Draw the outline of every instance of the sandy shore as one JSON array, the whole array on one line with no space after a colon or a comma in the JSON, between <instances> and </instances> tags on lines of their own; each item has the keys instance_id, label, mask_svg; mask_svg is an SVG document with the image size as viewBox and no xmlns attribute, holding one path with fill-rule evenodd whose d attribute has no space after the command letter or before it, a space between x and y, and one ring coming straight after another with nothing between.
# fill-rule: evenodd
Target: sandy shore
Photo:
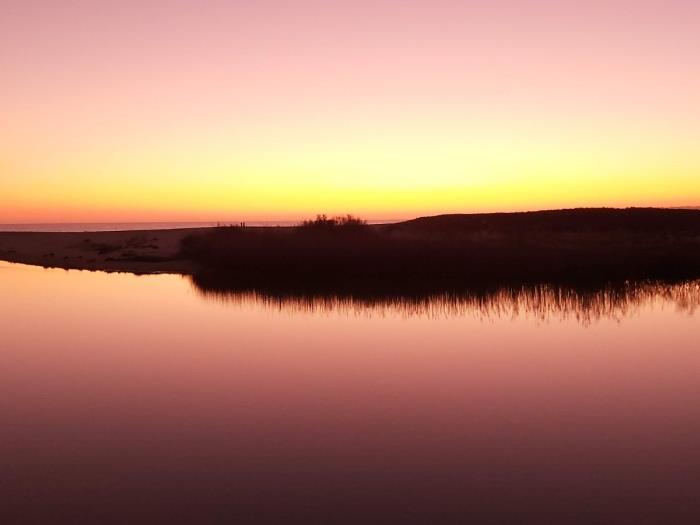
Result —
<instances>
[{"instance_id":1,"label":"sandy shore","mask_svg":"<svg viewBox=\"0 0 700 525\"><path fill-rule=\"evenodd\" d=\"M192 262L178 257L180 242L186 235L207 230L204 228L186 229L98 232L72 232L68 233L40 232L0 232L0 260L56 268L98 270L135 273L139 274L160 273L191 273L194 268Z\"/></svg>"}]
</instances>

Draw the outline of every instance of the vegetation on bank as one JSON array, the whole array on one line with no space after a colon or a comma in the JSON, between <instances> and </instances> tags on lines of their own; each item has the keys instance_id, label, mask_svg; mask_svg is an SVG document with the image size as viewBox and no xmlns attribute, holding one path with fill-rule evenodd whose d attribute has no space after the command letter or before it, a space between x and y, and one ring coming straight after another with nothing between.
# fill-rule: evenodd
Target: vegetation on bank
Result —
<instances>
[{"instance_id":1,"label":"vegetation on bank","mask_svg":"<svg viewBox=\"0 0 700 525\"><path fill-rule=\"evenodd\" d=\"M368 225L357 217L331 218L322 215L293 228L219 228L185 237L182 244L182 256L198 264L200 278L242 287L268 286L333 287L437 288L446 289L501 282L571 282L616 281L631 279L676 279L700 277L700 211L686 210L632 209L625 210L586 209L525 213L439 216L389 225Z\"/></svg>"},{"instance_id":2,"label":"vegetation on bank","mask_svg":"<svg viewBox=\"0 0 700 525\"><path fill-rule=\"evenodd\" d=\"M367 225L366 221L351 214L329 218L326 214L318 214L314 220L304 220L299 227L304 228L312 228L316 229L331 228L359 228Z\"/></svg>"}]
</instances>

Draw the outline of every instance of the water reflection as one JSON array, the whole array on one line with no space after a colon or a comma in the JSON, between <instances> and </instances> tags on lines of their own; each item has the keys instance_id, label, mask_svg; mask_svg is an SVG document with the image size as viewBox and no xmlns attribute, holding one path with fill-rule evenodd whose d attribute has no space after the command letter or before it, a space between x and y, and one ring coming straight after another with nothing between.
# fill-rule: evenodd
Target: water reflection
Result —
<instances>
[{"instance_id":1,"label":"water reflection","mask_svg":"<svg viewBox=\"0 0 700 525\"><path fill-rule=\"evenodd\" d=\"M173 275L144 276L56 270L0 263L0 385L0 448L3 504L0 523L143 523L480 524L528 523L673 524L698 523L700 514L700 417L694 400L700 399L698 317L689 317L700 299L700 283L638 283L592 289L559 286L517 287L476 291L372 294L361 290L323 291L208 286ZM571 322L540 324L530 316L540 319L571 317ZM621 325L604 320L589 328L583 325L604 317L625 318ZM436 322L420 316L449 316ZM494 320L482 323L473 314Z\"/></svg>"},{"instance_id":2,"label":"water reflection","mask_svg":"<svg viewBox=\"0 0 700 525\"><path fill-rule=\"evenodd\" d=\"M211 301L241 306L254 302L270 309L306 313L331 313L374 316L397 315L408 317L418 316L430 318L470 316L486 319L514 318L523 316L543 322L554 320L574 319L585 325L604 319L622 320L649 306L672 307L679 312L692 315L700 304L700 281L670 283L662 282L629 282L591 287L579 287L551 284L508 286L463 290L458 292L396 293L368 293L363 290L335 292L331 290L309 292L258 287L254 289L221 285L221 284L196 277L190 277L193 287L201 297Z\"/></svg>"}]
</instances>

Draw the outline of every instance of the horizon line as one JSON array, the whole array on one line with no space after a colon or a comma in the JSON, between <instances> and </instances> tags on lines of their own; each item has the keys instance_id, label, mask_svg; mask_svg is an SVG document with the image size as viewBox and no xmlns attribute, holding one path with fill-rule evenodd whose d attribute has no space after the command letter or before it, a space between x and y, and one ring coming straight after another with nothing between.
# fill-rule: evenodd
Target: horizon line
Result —
<instances>
[{"instance_id":1,"label":"horizon line","mask_svg":"<svg viewBox=\"0 0 700 525\"><path fill-rule=\"evenodd\" d=\"M1 226L61 225L100 224L104 225L113 224L219 224L223 225L245 223L287 223L300 222L310 217L305 215L295 218L233 219L199 219L185 220L181 219L175 220L100 220L34 221L0 222ZM408 220L424 217L430 217L446 215L478 215L528 213L582 209L658 209L681 210L700 210L700 205L676 206L648 206L579 206L555 208L543 208L520 210L498 211L489 211L485 212L475 211L456 212L452 211L440 213L420 214L403 217L387 218L367 218L351 213L351 214L369 222L386 223ZM330 217L347 215L347 213L325 213ZM311 218L324 213L310 215Z\"/></svg>"}]
</instances>

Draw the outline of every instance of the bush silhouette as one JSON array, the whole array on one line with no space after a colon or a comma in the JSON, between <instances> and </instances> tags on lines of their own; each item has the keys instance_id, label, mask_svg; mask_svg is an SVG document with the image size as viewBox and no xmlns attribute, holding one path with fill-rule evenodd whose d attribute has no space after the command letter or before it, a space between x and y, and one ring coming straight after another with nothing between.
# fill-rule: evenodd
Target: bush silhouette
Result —
<instances>
[{"instance_id":1,"label":"bush silhouette","mask_svg":"<svg viewBox=\"0 0 700 525\"><path fill-rule=\"evenodd\" d=\"M299 225L303 228L324 228L347 227L359 227L366 226L367 222L351 214L348 214L344 216L337 216L330 218L325 214L317 214L315 220L305 220Z\"/></svg>"},{"instance_id":2,"label":"bush silhouette","mask_svg":"<svg viewBox=\"0 0 700 525\"><path fill-rule=\"evenodd\" d=\"M188 236L182 243L182 255L198 264L201 270L246 283L324 282L332 286L363 283L400 288L407 285L451 288L478 283L503 282L560 282L615 281L630 279L689 278L700 276L700 211L634 210L570 210L521 214L497 214L444 216L384 225L369 225L353 215L330 218L323 214L296 227L223 228Z\"/></svg>"}]
</instances>

